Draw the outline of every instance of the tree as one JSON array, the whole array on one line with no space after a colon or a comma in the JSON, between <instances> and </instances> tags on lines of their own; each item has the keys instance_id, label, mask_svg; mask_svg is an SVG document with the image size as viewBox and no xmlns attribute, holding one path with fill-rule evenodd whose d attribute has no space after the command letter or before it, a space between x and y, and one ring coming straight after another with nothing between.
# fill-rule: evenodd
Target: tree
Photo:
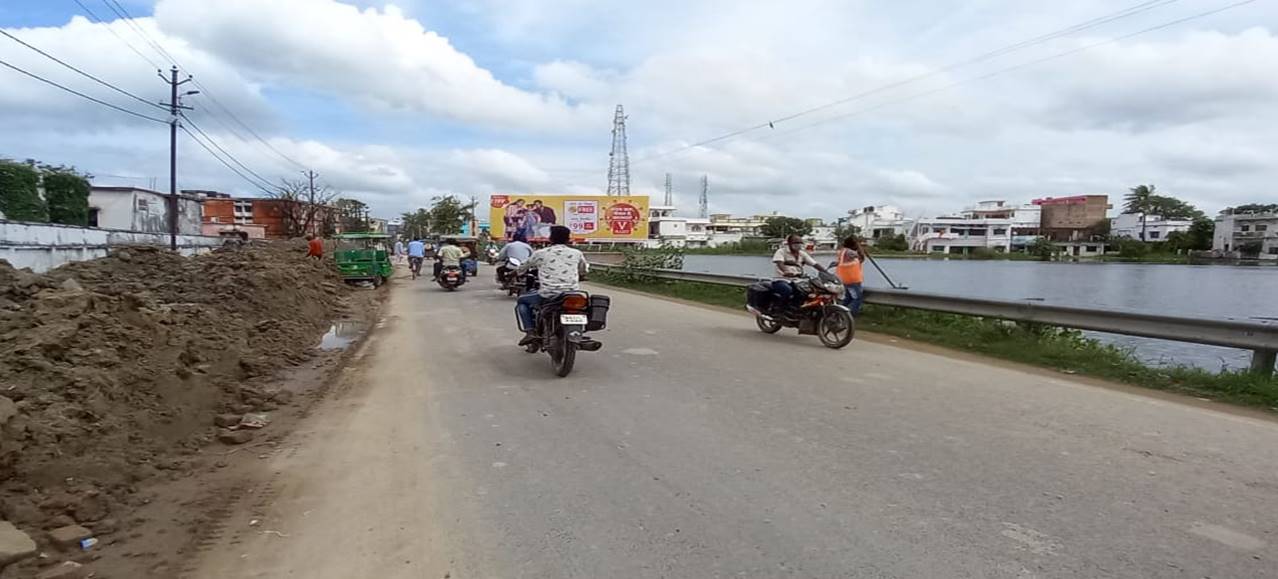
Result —
<instances>
[{"instance_id":1,"label":"tree","mask_svg":"<svg viewBox=\"0 0 1278 579\"><path fill-rule=\"evenodd\" d=\"M439 197L434 197L432 206L429 211L430 219L430 230L433 234L442 235L453 235L458 234L462 231L463 225L472 219L475 203L464 204L452 195Z\"/></svg>"},{"instance_id":2,"label":"tree","mask_svg":"<svg viewBox=\"0 0 1278 579\"><path fill-rule=\"evenodd\" d=\"M1161 216L1164 219L1196 219L1202 217L1206 217L1204 213L1192 205L1179 199L1171 197L1159 195L1153 195L1150 199L1150 213Z\"/></svg>"},{"instance_id":3,"label":"tree","mask_svg":"<svg viewBox=\"0 0 1278 579\"><path fill-rule=\"evenodd\" d=\"M341 198L333 202L338 221L343 232L364 232L369 230L368 208L366 204L354 199Z\"/></svg>"},{"instance_id":4,"label":"tree","mask_svg":"<svg viewBox=\"0 0 1278 579\"><path fill-rule=\"evenodd\" d=\"M806 236L811 232L812 228L806 221L793 217L776 216L768 218L760 229L760 233L765 236L771 238L785 238L791 235Z\"/></svg>"},{"instance_id":5,"label":"tree","mask_svg":"<svg viewBox=\"0 0 1278 579\"><path fill-rule=\"evenodd\" d=\"M896 235L885 235L876 240L874 247L881 250L892 251L909 251L909 242L904 234L898 234Z\"/></svg>"},{"instance_id":6,"label":"tree","mask_svg":"<svg viewBox=\"0 0 1278 579\"><path fill-rule=\"evenodd\" d=\"M282 180L269 197L278 201L277 205L286 235L290 237L300 237L315 231L321 231L326 235L331 235L335 228L330 206L339 193L324 185L312 188L308 181L296 180Z\"/></svg>"},{"instance_id":7,"label":"tree","mask_svg":"<svg viewBox=\"0 0 1278 579\"><path fill-rule=\"evenodd\" d=\"M1175 251L1204 251L1212 248L1215 225L1214 221L1205 217L1194 218L1193 223L1188 231L1178 231L1170 233L1164 245L1169 249Z\"/></svg>"},{"instance_id":8,"label":"tree","mask_svg":"<svg viewBox=\"0 0 1278 579\"><path fill-rule=\"evenodd\" d=\"M861 230L858 226L840 223L835 226L833 233L837 245L841 247L844 239L851 236L860 236Z\"/></svg>"},{"instance_id":9,"label":"tree","mask_svg":"<svg viewBox=\"0 0 1278 579\"><path fill-rule=\"evenodd\" d=\"M1220 212L1224 214L1238 214L1261 213L1278 213L1278 203L1270 204L1264 204L1252 203L1226 208Z\"/></svg>"},{"instance_id":10,"label":"tree","mask_svg":"<svg viewBox=\"0 0 1278 579\"><path fill-rule=\"evenodd\" d=\"M1124 213L1141 214L1141 226L1140 241L1146 241L1146 216L1151 211L1156 188L1153 184L1148 185L1141 185L1131 188L1129 193L1124 199Z\"/></svg>"},{"instance_id":11,"label":"tree","mask_svg":"<svg viewBox=\"0 0 1278 579\"><path fill-rule=\"evenodd\" d=\"M87 226L89 214L90 176L78 173L74 168L64 167L42 166L45 197L50 222L68 225Z\"/></svg>"},{"instance_id":12,"label":"tree","mask_svg":"<svg viewBox=\"0 0 1278 579\"><path fill-rule=\"evenodd\" d=\"M425 209L420 208L413 212L402 213L401 217L403 222L400 228L400 234L410 239L417 238L425 238L430 232L430 222L431 216L429 211Z\"/></svg>"},{"instance_id":13,"label":"tree","mask_svg":"<svg viewBox=\"0 0 1278 579\"><path fill-rule=\"evenodd\" d=\"M1036 257L1041 261L1050 261L1058 251L1057 246L1049 239L1045 237L1039 237L1026 247L1026 253Z\"/></svg>"},{"instance_id":14,"label":"tree","mask_svg":"<svg viewBox=\"0 0 1278 579\"><path fill-rule=\"evenodd\" d=\"M0 158L0 213L7 219L19 221L48 222L48 213L46 205L39 193L40 174L34 166L34 162L23 163Z\"/></svg>"}]
</instances>

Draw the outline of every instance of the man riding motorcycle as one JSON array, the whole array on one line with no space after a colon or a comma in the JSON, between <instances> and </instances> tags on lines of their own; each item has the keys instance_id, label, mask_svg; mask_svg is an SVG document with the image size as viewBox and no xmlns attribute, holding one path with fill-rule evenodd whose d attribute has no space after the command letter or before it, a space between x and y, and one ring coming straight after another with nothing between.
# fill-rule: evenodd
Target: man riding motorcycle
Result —
<instances>
[{"instance_id":1,"label":"man riding motorcycle","mask_svg":"<svg viewBox=\"0 0 1278 579\"><path fill-rule=\"evenodd\" d=\"M804 250L804 241L799 235L789 235L785 244L774 253L772 260L781 279L777 279L772 282L772 288L778 299L780 304L789 304L794 300L795 292L792 280L804 277L804 266L810 266L822 272L827 272L826 268L818 263L813 257Z\"/></svg>"},{"instance_id":2,"label":"man riding motorcycle","mask_svg":"<svg viewBox=\"0 0 1278 579\"><path fill-rule=\"evenodd\" d=\"M589 270L589 265L581 251L569 246L571 231L567 226L557 225L550 228L550 246L533 252L516 270L515 275L521 275L535 268L538 272L539 290L519 297L516 303L516 311L520 325L526 335L519 341L519 346L526 346L538 340L533 312L537 306L563 292L580 290L580 280Z\"/></svg>"},{"instance_id":3,"label":"man riding motorcycle","mask_svg":"<svg viewBox=\"0 0 1278 579\"><path fill-rule=\"evenodd\" d=\"M465 269L461 268L461 260L467 256L467 251L458 245L458 242L454 239L446 239L443 246L438 253L437 260L434 265L434 279L438 280L440 274L445 267L456 268L461 269L461 278L464 283L466 276Z\"/></svg>"},{"instance_id":4,"label":"man riding motorcycle","mask_svg":"<svg viewBox=\"0 0 1278 579\"><path fill-rule=\"evenodd\" d=\"M521 263L526 262L533 253L532 247L526 243L525 235L521 232L517 232L511 241L501 248L495 259L497 266L497 278L500 283L504 283L510 272L509 264L511 259L517 260Z\"/></svg>"},{"instance_id":5,"label":"man riding motorcycle","mask_svg":"<svg viewBox=\"0 0 1278 579\"><path fill-rule=\"evenodd\" d=\"M425 257L425 244L418 236L414 236L407 246L408 259L410 268L417 274L419 274L422 263Z\"/></svg>"}]
</instances>

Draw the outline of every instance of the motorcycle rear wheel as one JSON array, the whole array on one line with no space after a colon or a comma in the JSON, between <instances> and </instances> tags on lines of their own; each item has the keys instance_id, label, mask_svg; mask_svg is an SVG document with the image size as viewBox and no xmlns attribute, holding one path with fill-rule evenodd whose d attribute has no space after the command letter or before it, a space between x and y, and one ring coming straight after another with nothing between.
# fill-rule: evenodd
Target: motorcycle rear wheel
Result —
<instances>
[{"instance_id":1,"label":"motorcycle rear wheel","mask_svg":"<svg viewBox=\"0 0 1278 579\"><path fill-rule=\"evenodd\" d=\"M846 346L853 340L855 329L855 320L847 310L835 309L826 312L818 322L817 333L822 344L833 349L840 349Z\"/></svg>"},{"instance_id":2,"label":"motorcycle rear wheel","mask_svg":"<svg viewBox=\"0 0 1278 579\"><path fill-rule=\"evenodd\" d=\"M774 318L771 319L756 315L756 324L761 331L768 334L773 334L779 331L783 327L781 323Z\"/></svg>"},{"instance_id":3,"label":"motorcycle rear wheel","mask_svg":"<svg viewBox=\"0 0 1278 579\"><path fill-rule=\"evenodd\" d=\"M564 341L550 350L551 359L557 376L562 377L568 376L571 372L575 363L576 345L571 342Z\"/></svg>"}]
</instances>

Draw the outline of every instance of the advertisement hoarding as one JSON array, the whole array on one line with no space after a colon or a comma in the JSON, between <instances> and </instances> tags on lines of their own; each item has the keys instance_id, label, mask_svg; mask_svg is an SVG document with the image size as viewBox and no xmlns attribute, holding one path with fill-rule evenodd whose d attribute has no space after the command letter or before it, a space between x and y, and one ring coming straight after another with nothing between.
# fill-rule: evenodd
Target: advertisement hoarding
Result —
<instances>
[{"instance_id":1,"label":"advertisement hoarding","mask_svg":"<svg viewBox=\"0 0 1278 579\"><path fill-rule=\"evenodd\" d=\"M545 241L552 225L568 226L574 239L597 241L642 241L648 237L648 196L564 196L495 194L490 197L491 234L494 238L511 239L517 231L523 232L528 241Z\"/></svg>"}]
</instances>

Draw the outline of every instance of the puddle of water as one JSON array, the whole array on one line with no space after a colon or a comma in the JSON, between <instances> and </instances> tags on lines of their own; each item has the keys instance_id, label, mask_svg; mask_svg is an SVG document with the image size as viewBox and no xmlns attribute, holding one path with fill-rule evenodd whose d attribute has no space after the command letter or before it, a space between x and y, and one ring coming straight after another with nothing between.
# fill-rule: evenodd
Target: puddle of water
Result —
<instances>
[{"instance_id":1,"label":"puddle of water","mask_svg":"<svg viewBox=\"0 0 1278 579\"><path fill-rule=\"evenodd\" d=\"M322 337L318 349L323 350L338 350L345 349L363 334L366 330L367 324L361 321L340 321L333 324L327 332Z\"/></svg>"}]
</instances>

